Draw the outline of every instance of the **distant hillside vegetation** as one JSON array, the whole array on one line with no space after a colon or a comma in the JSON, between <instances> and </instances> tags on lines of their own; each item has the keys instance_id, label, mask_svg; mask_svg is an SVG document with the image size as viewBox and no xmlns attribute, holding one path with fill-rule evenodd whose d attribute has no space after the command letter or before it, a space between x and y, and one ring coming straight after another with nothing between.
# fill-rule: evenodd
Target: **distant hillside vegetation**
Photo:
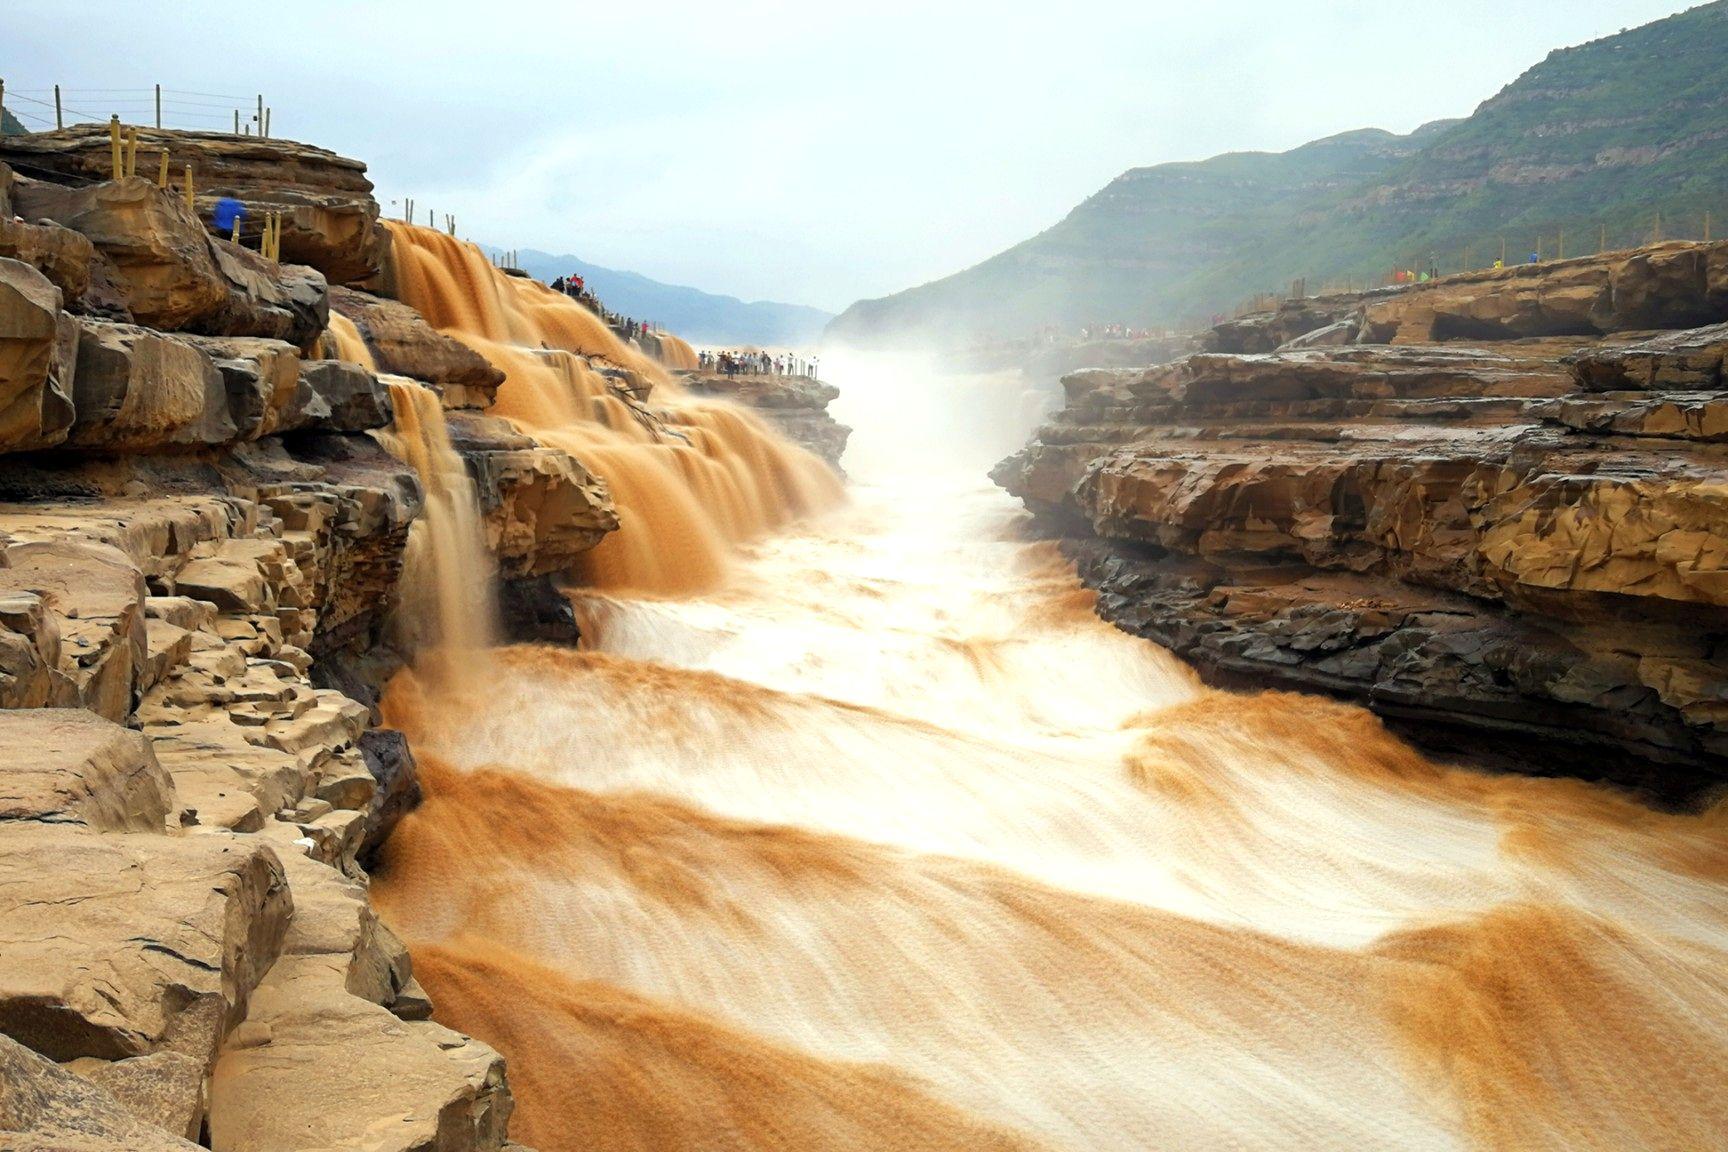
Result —
<instances>
[{"instance_id":1,"label":"distant hillside vegetation","mask_svg":"<svg viewBox=\"0 0 1728 1152\"><path fill-rule=\"evenodd\" d=\"M0 135L21 135L27 133L28 129L7 109L0 108Z\"/></svg>"},{"instance_id":2,"label":"distant hillside vegetation","mask_svg":"<svg viewBox=\"0 0 1728 1152\"><path fill-rule=\"evenodd\" d=\"M1435 123L1403 137L1372 129L1347 133L1279 154L1242 153L1128 171L1041 234L958 274L887 297L856 302L829 325L827 338L861 345L917 340L949 346L1024 333L1048 324L1124 323L1149 327L1185 326L1261 292L1281 290L1301 276L1313 286L1436 262L1454 271L1469 251L1474 265L1490 264L1504 236L1510 258L1520 259L1540 241L1551 255L1565 229L1570 252L1594 251L1606 227L1611 245L1643 242L1663 212L1668 235L1696 235L1713 211L1719 236L1728 233L1728 2L1719 0L1649 25L1551 55L1463 120Z\"/></svg>"},{"instance_id":3,"label":"distant hillside vegetation","mask_svg":"<svg viewBox=\"0 0 1728 1152\"><path fill-rule=\"evenodd\" d=\"M581 276L609 309L621 314L658 323L687 340L705 344L795 346L814 345L833 314L813 307L773 302L749 302L688 287L665 284L633 272L595 266L572 256L550 254L535 250L519 250L517 260L532 276L547 281L574 273ZM482 246L491 255L500 250Z\"/></svg>"}]
</instances>

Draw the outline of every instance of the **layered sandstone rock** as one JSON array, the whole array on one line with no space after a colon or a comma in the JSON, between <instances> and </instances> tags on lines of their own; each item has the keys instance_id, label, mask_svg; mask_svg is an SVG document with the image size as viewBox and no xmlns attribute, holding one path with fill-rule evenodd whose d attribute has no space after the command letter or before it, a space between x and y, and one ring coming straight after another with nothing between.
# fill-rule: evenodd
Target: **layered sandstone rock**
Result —
<instances>
[{"instance_id":1,"label":"layered sandstone rock","mask_svg":"<svg viewBox=\"0 0 1728 1152\"><path fill-rule=\"evenodd\" d=\"M471 348L431 328L414 308L396 301L345 288L333 288L330 294L331 308L354 324L379 372L404 376L436 385L446 398L446 407L483 407L490 403L505 376Z\"/></svg>"},{"instance_id":2,"label":"layered sandstone rock","mask_svg":"<svg viewBox=\"0 0 1728 1152\"><path fill-rule=\"evenodd\" d=\"M103 1088L0 1033L0 1143L11 1152L111 1152L120 1148L132 1152L196 1152L199 1146L147 1120Z\"/></svg>"},{"instance_id":3,"label":"layered sandstone rock","mask_svg":"<svg viewBox=\"0 0 1728 1152\"><path fill-rule=\"evenodd\" d=\"M1358 698L1435 746L1525 768L1612 777L1676 799L1728 777L1728 678L1720 674L1713 637L1728 629L1728 507L1724 507L1722 328L1610 340L1545 336L1476 347L1451 344L1350 345L1258 354L1207 354L1137 372L1081 372L1064 380L1068 407L993 475L1054 530L1065 534L1108 619L1169 646L1219 683L1326 691ZM1606 285L1594 305L1603 324L1668 315L1696 319L1710 298L1713 250L1689 244L1558 269L1564 282ZM1369 328L1428 293L1439 317L1468 297L1470 315L1505 318L1495 335L1515 334L1535 312L1524 292L1537 273L1523 271L1363 301ZM1546 316L1584 295L1550 284ZM1513 299L1496 303L1481 293L1512 282Z\"/></svg>"},{"instance_id":4,"label":"layered sandstone rock","mask_svg":"<svg viewBox=\"0 0 1728 1152\"><path fill-rule=\"evenodd\" d=\"M225 240L212 237L180 197L142 177L76 187L36 181L20 182L13 194L18 210L29 220L47 220L84 236L105 261L129 318L154 329L285 339L300 347L315 339L328 321L327 289L324 277L313 269L268 261Z\"/></svg>"},{"instance_id":5,"label":"layered sandstone rock","mask_svg":"<svg viewBox=\"0 0 1728 1152\"><path fill-rule=\"evenodd\" d=\"M452 412L450 420L451 442L466 463L481 501L489 551L497 558L502 578L512 580L568 572L579 557L620 524L606 486L575 458L557 449L543 447L498 418Z\"/></svg>"},{"instance_id":6,"label":"layered sandstone rock","mask_svg":"<svg viewBox=\"0 0 1728 1152\"><path fill-rule=\"evenodd\" d=\"M139 128L140 170L156 171L154 163L166 149L175 180L191 165L200 208L206 216L215 198L229 195L246 203L256 221L268 210L283 213L282 252L285 260L315 267L333 283L349 283L377 274L383 250L376 226L379 212L364 165L322 149L291 141L218 133L168 131ZM69 183L107 180L113 175L107 126L79 125L60 131L6 137L0 143L0 158L40 174L62 177Z\"/></svg>"},{"instance_id":7,"label":"layered sandstone rock","mask_svg":"<svg viewBox=\"0 0 1728 1152\"><path fill-rule=\"evenodd\" d=\"M1508 267L1448 277L1365 303L1359 328L1362 343L1422 343L1437 340L1494 340L1549 336L1595 336L1635 330L1688 328L1728 320L1728 243L1703 244L1677 242L1645 248L1553 262Z\"/></svg>"},{"instance_id":8,"label":"layered sandstone rock","mask_svg":"<svg viewBox=\"0 0 1728 1152\"><path fill-rule=\"evenodd\" d=\"M74 825L102 832L160 832L166 828L169 814L178 810L172 780L158 763L151 745L142 735L83 710L39 709L9 713L4 717L7 741L0 749L0 827L8 820Z\"/></svg>"},{"instance_id":9,"label":"layered sandstone rock","mask_svg":"<svg viewBox=\"0 0 1728 1152\"><path fill-rule=\"evenodd\" d=\"M0 258L0 452L45 448L62 442L72 427L74 411L72 397L79 333L76 323L61 311L61 292L41 273L21 261Z\"/></svg>"},{"instance_id":10,"label":"layered sandstone rock","mask_svg":"<svg viewBox=\"0 0 1728 1152\"><path fill-rule=\"evenodd\" d=\"M788 438L820 457L838 470L851 429L835 420L827 412L828 405L840 395L837 388L813 378L778 375L727 375L716 372L680 373L682 384L693 394L720 398L757 410Z\"/></svg>"}]
</instances>

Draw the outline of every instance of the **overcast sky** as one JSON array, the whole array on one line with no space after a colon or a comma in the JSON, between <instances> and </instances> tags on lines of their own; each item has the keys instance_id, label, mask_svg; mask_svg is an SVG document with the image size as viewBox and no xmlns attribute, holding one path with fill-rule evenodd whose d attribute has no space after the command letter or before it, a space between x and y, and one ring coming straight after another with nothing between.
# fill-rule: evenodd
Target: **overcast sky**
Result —
<instances>
[{"instance_id":1,"label":"overcast sky","mask_svg":"<svg viewBox=\"0 0 1728 1152\"><path fill-rule=\"evenodd\" d=\"M1055 0L1041 4L820 0L654 0L598 4L568 0L300 0L280 6L185 0L7 0L0 73L10 89L149 87L267 95L275 132L367 160L383 205L412 195L420 208L456 213L462 235L503 246L542 248L708 290L838 308L952 272L1042 230L1126 168L1248 149L1279 150L1357 126L1407 131L1431 119L1464 115L1549 52L1688 8L1686 0L1212 0Z\"/></svg>"}]
</instances>

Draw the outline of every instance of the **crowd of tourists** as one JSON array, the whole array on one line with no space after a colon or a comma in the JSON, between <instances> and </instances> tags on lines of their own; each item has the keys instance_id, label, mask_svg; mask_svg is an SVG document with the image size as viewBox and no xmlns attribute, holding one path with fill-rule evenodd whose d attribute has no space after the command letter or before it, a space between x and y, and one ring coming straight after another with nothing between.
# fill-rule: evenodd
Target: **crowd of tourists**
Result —
<instances>
[{"instance_id":1,"label":"crowd of tourists","mask_svg":"<svg viewBox=\"0 0 1728 1152\"><path fill-rule=\"evenodd\" d=\"M1110 340L1145 339L1152 338L1155 334L1151 329L1138 327L1117 323L1093 324L1082 326L1079 332L1081 339L1087 341Z\"/></svg>"},{"instance_id":2,"label":"crowd of tourists","mask_svg":"<svg viewBox=\"0 0 1728 1152\"><path fill-rule=\"evenodd\" d=\"M550 283L551 288L575 300L594 311L598 312L602 310L597 299L586 285L584 278L576 274L559 277Z\"/></svg>"},{"instance_id":3,"label":"crowd of tourists","mask_svg":"<svg viewBox=\"0 0 1728 1152\"><path fill-rule=\"evenodd\" d=\"M755 350L740 351L702 351L698 357L700 370L728 376L751 375L780 375L816 379L818 370L818 361L789 353L777 354Z\"/></svg>"},{"instance_id":4,"label":"crowd of tourists","mask_svg":"<svg viewBox=\"0 0 1728 1152\"><path fill-rule=\"evenodd\" d=\"M580 303L598 316L625 339L635 339L660 331L653 323L614 313L606 309L590 289L581 275L573 273L567 276L561 276L551 282L550 287Z\"/></svg>"}]
</instances>

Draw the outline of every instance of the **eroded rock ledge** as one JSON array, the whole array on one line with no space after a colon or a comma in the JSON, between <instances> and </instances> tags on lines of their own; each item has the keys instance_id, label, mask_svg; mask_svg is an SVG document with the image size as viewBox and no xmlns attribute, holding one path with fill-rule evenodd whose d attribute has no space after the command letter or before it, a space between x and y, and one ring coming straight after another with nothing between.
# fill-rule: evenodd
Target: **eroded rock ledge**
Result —
<instances>
[{"instance_id":1,"label":"eroded rock ledge","mask_svg":"<svg viewBox=\"0 0 1728 1152\"><path fill-rule=\"evenodd\" d=\"M693 394L723 398L757 410L787 437L825 460L837 470L852 430L827 414L828 405L839 396L839 389L813 378L778 375L728 375L704 372L680 373L682 384Z\"/></svg>"},{"instance_id":2,"label":"eroded rock ledge","mask_svg":"<svg viewBox=\"0 0 1728 1152\"><path fill-rule=\"evenodd\" d=\"M1287 341L1278 352L1207 353L1143 370L1082 372L1065 378L1066 408L992 475L1054 532L1065 536L1107 619L1176 650L1217 683L1316 690L1360 700L1436 748L1527 770L1609 778L1678 802L1728 779L1728 376L1728 245L1665 245L1643 252L1501 271L1356 299L1351 312L1291 306L1216 334L1211 346L1241 346L1274 331ZM1329 335L1318 343L1288 326L1303 313Z\"/></svg>"}]
</instances>

